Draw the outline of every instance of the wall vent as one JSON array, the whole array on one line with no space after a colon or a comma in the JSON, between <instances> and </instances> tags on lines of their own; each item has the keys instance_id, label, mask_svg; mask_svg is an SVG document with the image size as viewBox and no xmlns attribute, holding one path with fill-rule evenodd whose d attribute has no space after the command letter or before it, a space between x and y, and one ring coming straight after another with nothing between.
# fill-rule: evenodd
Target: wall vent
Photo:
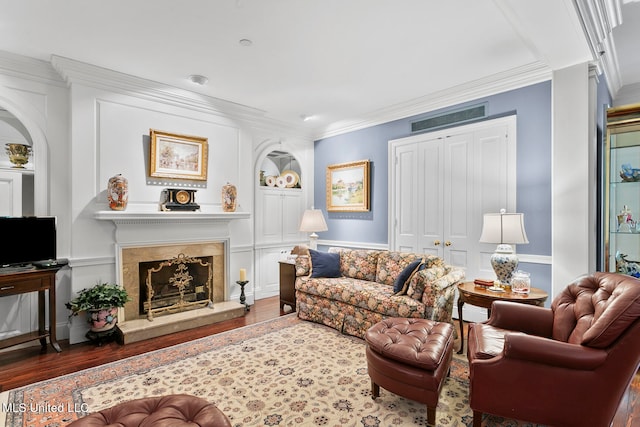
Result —
<instances>
[{"instance_id":1,"label":"wall vent","mask_svg":"<svg viewBox=\"0 0 640 427\"><path fill-rule=\"evenodd\" d=\"M411 123L411 133L427 131L459 124L477 119L486 117L486 104L482 104L459 110L450 112L443 114L422 119Z\"/></svg>"}]
</instances>

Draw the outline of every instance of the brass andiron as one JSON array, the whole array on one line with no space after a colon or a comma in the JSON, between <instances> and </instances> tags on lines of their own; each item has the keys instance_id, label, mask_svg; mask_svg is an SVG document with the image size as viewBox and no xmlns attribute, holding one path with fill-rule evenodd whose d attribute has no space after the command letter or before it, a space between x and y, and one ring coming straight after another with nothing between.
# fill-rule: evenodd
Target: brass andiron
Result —
<instances>
[{"instance_id":1,"label":"brass andiron","mask_svg":"<svg viewBox=\"0 0 640 427\"><path fill-rule=\"evenodd\" d=\"M31 146L23 144L13 143L6 143L6 153L8 154L10 162L14 164L13 168L24 168L24 164L28 163L30 155L32 151Z\"/></svg>"}]
</instances>

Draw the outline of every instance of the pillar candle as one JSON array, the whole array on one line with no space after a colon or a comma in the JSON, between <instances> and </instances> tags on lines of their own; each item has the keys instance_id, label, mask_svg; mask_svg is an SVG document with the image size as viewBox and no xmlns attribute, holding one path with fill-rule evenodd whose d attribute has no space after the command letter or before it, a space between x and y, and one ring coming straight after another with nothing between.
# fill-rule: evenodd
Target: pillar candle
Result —
<instances>
[{"instance_id":1,"label":"pillar candle","mask_svg":"<svg viewBox=\"0 0 640 427\"><path fill-rule=\"evenodd\" d=\"M239 280L242 281L246 281L246 269L242 268L241 267L239 274Z\"/></svg>"}]
</instances>

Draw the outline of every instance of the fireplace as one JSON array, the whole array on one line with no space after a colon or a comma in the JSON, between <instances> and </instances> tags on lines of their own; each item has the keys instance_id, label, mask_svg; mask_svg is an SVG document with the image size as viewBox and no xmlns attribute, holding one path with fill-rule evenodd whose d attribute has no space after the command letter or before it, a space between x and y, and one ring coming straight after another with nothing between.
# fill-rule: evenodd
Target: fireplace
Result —
<instances>
[{"instance_id":1,"label":"fireplace","mask_svg":"<svg viewBox=\"0 0 640 427\"><path fill-rule=\"evenodd\" d=\"M238 302L229 300L229 275L231 235L229 224L231 220L251 218L247 212L159 212L150 206L129 204L127 211L100 211L95 213L95 219L111 221L115 224L116 266L118 281L127 291L131 299L119 313L119 326L123 336L122 340L125 344L197 327L219 321L243 316L246 308ZM184 290L183 303L169 292L168 300L161 304L154 301L149 305L161 311L153 312L150 321L146 310L139 308L149 302L146 284L149 266L153 269L158 268L159 263L175 260L174 265L178 266L188 258L206 270L204 282L201 274L186 268L176 276L176 270L168 278L159 279L158 287L163 287L162 281L181 280L188 276L196 277L192 291ZM206 296L198 304L190 305L196 298L193 293Z\"/></svg>"},{"instance_id":2,"label":"fireplace","mask_svg":"<svg viewBox=\"0 0 640 427\"><path fill-rule=\"evenodd\" d=\"M146 315L150 321L156 316L205 307L213 307L213 256L199 257L192 257L181 252L176 257L167 260L139 262L140 282L140 292L139 305L140 315Z\"/></svg>"},{"instance_id":3,"label":"fireplace","mask_svg":"<svg viewBox=\"0 0 640 427\"><path fill-rule=\"evenodd\" d=\"M132 300L124 306L124 320L145 319L151 321L160 316L202 308L212 308L225 300L225 242L199 242L195 243L148 245L121 248L120 262L122 274L122 284L129 294ZM153 295L149 298L149 283ZM175 283L182 280L190 283ZM182 286L182 299L179 293Z\"/></svg>"}]
</instances>

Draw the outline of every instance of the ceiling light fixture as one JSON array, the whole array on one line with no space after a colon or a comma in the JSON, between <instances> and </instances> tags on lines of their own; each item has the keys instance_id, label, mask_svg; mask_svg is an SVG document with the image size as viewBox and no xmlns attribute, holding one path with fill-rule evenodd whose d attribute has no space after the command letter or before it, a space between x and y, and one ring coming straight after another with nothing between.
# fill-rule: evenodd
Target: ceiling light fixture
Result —
<instances>
[{"instance_id":1,"label":"ceiling light fixture","mask_svg":"<svg viewBox=\"0 0 640 427\"><path fill-rule=\"evenodd\" d=\"M204 85L208 82L208 78L206 76L194 74L189 76L189 80L193 83L199 85Z\"/></svg>"},{"instance_id":2,"label":"ceiling light fixture","mask_svg":"<svg viewBox=\"0 0 640 427\"><path fill-rule=\"evenodd\" d=\"M249 39L242 39L238 41L241 46L247 47L252 46L253 42Z\"/></svg>"}]
</instances>

